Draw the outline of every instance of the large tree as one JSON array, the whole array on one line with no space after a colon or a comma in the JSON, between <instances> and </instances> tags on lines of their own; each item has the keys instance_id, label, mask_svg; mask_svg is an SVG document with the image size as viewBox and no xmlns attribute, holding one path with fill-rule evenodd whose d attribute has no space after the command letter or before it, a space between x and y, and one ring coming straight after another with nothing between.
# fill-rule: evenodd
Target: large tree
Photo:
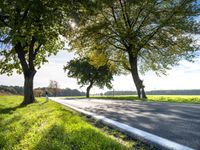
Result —
<instances>
[{"instance_id":1,"label":"large tree","mask_svg":"<svg viewBox=\"0 0 200 150\"><path fill-rule=\"evenodd\" d=\"M94 85L99 87L102 88L105 86L108 88L110 88L112 87L111 82L112 79L113 81L113 76L115 72L111 70L109 64L105 64L99 67L95 67L95 66L90 64L88 58L76 58L76 59L69 61L67 65L64 68L65 71L68 71L68 77L70 77L77 78L78 84L82 86L88 85L87 89L86 90L86 96L88 99L90 94L89 94L91 89Z\"/></svg>"},{"instance_id":2,"label":"large tree","mask_svg":"<svg viewBox=\"0 0 200 150\"><path fill-rule=\"evenodd\" d=\"M182 59L191 60L195 55L195 51L197 50L197 46L194 41L192 34L199 33L199 25L195 17L200 14L200 8L196 0L108 0L103 0L99 1L93 1L95 5L92 5L83 11L86 14L73 30L71 38L71 45L74 50L85 53L93 51L94 49L100 53L106 55L107 59L121 64L122 67L131 73L136 87L138 96L144 98L146 97L143 83L139 76L139 70L142 74L147 71L152 70L158 73L166 73L166 70L175 65Z\"/></svg>"},{"instance_id":3,"label":"large tree","mask_svg":"<svg viewBox=\"0 0 200 150\"><path fill-rule=\"evenodd\" d=\"M63 2L59 0L29 0L31 1L23 0L0 0L0 61L0 74L6 73L10 76L14 70L18 73L23 73L25 81L24 82L24 99L23 104L28 104L34 102L33 85L33 80L37 70L43 63L48 62L46 58L52 54L56 54L63 46L63 43L59 37L60 33L64 33L65 29L67 26L67 19L66 14L70 15L70 11L73 5L72 1Z\"/></svg>"}]
</instances>

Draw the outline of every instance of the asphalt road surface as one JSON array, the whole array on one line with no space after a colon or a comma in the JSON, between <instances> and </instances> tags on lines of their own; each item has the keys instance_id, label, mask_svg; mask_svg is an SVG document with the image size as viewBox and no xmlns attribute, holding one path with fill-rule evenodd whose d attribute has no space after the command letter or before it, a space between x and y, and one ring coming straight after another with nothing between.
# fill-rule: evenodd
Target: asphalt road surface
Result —
<instances>
[{"instance_id":1,"label":"asphalt road surface","mask_svg":"<svg viewBox=\"0 0 200 150\"><path fill-rule=\"evenodd\" d=\"M138 102L114 100L108 100L86 99L77 99L57 98L57 102L70 105L78 108L104 116L110 119L124 123L128 125L162 137L178 143L195 149L200 150L200 104L185 104L163 103L156 103Z\"/></svg>"}]
</instances>

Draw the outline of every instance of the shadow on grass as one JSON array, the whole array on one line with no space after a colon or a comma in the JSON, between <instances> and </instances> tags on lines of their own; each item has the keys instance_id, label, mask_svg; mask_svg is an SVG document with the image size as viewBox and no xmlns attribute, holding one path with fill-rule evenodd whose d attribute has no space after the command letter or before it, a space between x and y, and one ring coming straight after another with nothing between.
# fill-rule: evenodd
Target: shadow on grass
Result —
<instances>
[{"instance_id":1,"label":"shadow on grass","mask_svg":"<svg viewBox=\"0 0 200 150\"><path fill-rule=\"evenodd\" d=\"M21 120L21 116L19 115L13 115L18 108L22 108L24 106L17 106L13 107L5 108L0 108L0 115L1 113L0 118L0 149L4 147L4 148L8 146L5 146L11 141L13 137L10 137L9 140L7 138L12 134L7 134L11 127L7 127L9 126L16 123L20 120ZM17 138L20 136L17 134L13 135L16 137L14 141L17 142ZM5 115L6 117L3 116Z\"/></svg>"},{"instance_id":2,"label":"shadow on grass","mask_svg":"<svg viewBox=\"0 0 200 150\"><path fill-rule=\"evenodd\" d=\"M22 103L18 105L13 107L4 108L0 108L0 114L10 114L17 110L19 108L24 108L29 105L22 104ZM39 103L41 105L46 104L44 103L48 103L46 101L42 102L36 101L33 103L30 104L35 104ZM4 106L3 104L2 106Z\"/></svg>"},{"instance_id":3,"label":"shadow on grass","mask_svg":"<svg viewBox=\"0 0 200 150\"><path fill-rule=\"evenodd\" d=\"M43 105L49 102L47 101L43 101L45 102L39 102L39 105Z\"/></svg>"},{"instance_id":4,"label":"shadow on grass","mask_svg":"<svg viewBox=\"0 0 200 150\"><path fill-rule=\"evenodd\" d=\"M111 149L120 150L127 149L123 146L114 141L108 137L107 137L102 134L91 128L85 128L83 127L81 128L68 131L64 125L53 125L48 131L41 139L38 143L34 148L36 150L36 149L45 150L58 150L62 149L71 150L106 150Z\"/></svg>"},{"instance_id":5,"label":"shadow on grass","mask_svg":"<svg viewBox=\"0 0 200 150\"><path fill-rule=\"evenodd\" d=\"M5 108L1 109L3 108L0 108L0 114L9 114L14 112L15 110L16 112L16 109L25 107L25 105L20 105L13 107Z\"/></svg>"}]
</instances>

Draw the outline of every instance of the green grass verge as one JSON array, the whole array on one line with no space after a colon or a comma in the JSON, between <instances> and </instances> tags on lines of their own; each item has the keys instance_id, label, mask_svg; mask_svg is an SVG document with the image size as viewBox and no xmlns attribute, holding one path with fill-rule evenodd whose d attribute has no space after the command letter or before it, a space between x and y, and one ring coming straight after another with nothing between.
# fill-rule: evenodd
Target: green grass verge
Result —
<instances>
[{"instance_id":1,"label":"green grass verge","mask_svg":"<svg viewBox=\"0 0 200 150\"><path fill-rule=\"evenodd\" d=\"M187 96L177 95L148 95L148 99L145 101L150 102L165 102L182 103L189 103L200 104L200 96L189 96L185 95ZM139 100L138 97L133 95L134 96L101 96L95 97L97 96L90 97L93 98L102 99L106 99L123 100Z\"/></svg>"},{"instance_id":2,"label":"green grass verge","mask_svg":"<svg viewBox=\"0 0 200 150\"><path fill-rule=\"evenodd\" d=\"M200 96L191 96L187 95L189 96L175 95L162 95L158 96L154 95L156 96L148 96L148 101L155 102L168 102L183 103L189 103L200 104Z\"/></svg>"},{"instance_id":3,"label":"green grass verge","mask_svg":"<svg viewBox=\"0 0 200 150\"><path fill-rule=\"evenodd\" d=\"M81 150L121 150L132 149L133 147L128 144L120 143L112 137L101 131L97 128L86 122L84 118L72 111L68 110L64 107L51 101L47 103L44 102L44 99L38 99L36 103L29 105L25 107L20 107L19 105L22 101L22 97L18 96L0 96L0 149L7 150L17 150L21 149L26 150L26 149L31 150Z\"/></svg>"}]
</instances>

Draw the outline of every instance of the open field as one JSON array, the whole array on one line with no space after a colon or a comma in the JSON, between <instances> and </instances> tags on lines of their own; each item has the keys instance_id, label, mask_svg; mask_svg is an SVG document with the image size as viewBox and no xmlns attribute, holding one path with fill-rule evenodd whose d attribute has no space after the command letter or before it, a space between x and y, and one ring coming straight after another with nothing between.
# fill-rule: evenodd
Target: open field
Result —
<instances>
[{"instance_id":1,"label":"open field","mask_svg":"<svg viewBox=\"0 0 200 150\"><path fill-rule=\"evenodd\" d=\"M53 150L59 149L82 150L107 150L111 149L120 150L132 149L136 143L122 142L111 136L99 129L86 122L85 118L76 113L72 111L68 110L62 106L51 101L45 103L43 98L37 99L36 103L23 107L18 106L22 100L22 96L0 96L0 149L25 149L32 150L36 149ZM142 147L137 149L143 149Z\"/></svg>"},{"instance_id":2,"label":"open field","mask_svg":"<svg viewBox=\"0 0 200 150\"><path fill-rule=\"evenodd\" d=\"M180 103L187 103L200 104L200 95L147 95L148 99L142 99L148 102L163 102ZM135 95L117 95L115 96L91 96L90 98L100 99L104 99L119 100L133 100L142 101ZM68 98L87 98L84 96L72 96L70 97L65 97Z\"/></svg>"},{"instance_id":3,"label":"open field","mask_svg":"<svg viewBox=\"0 0 200 150\"><path fill-rule=\"evenodd\" d=\"M187 96L179 95L157 95L159 96L153 95L155 96L149 96L149 100L147 101L156 102L168 102L183 103L200 103L200 96L193 96L185 95Z\"/></svg>"},{"instance_id":4,"label":"open field","mask_svg":"<svg viewBox=\"0 0 200 150\"><path fill-rule=\"evenodd\" d=\"M195 103L200 104L200 96L192 95L193 96L189 95L148 95L148 99L145 101L152 102L164 102L181 103ZM104 99L108 99L125 100L139 100L136 95L131 95L133 96L127 95L129 96L123 95L121 96L93 96L92 98Z\"/></svg>"}]
</instances>

